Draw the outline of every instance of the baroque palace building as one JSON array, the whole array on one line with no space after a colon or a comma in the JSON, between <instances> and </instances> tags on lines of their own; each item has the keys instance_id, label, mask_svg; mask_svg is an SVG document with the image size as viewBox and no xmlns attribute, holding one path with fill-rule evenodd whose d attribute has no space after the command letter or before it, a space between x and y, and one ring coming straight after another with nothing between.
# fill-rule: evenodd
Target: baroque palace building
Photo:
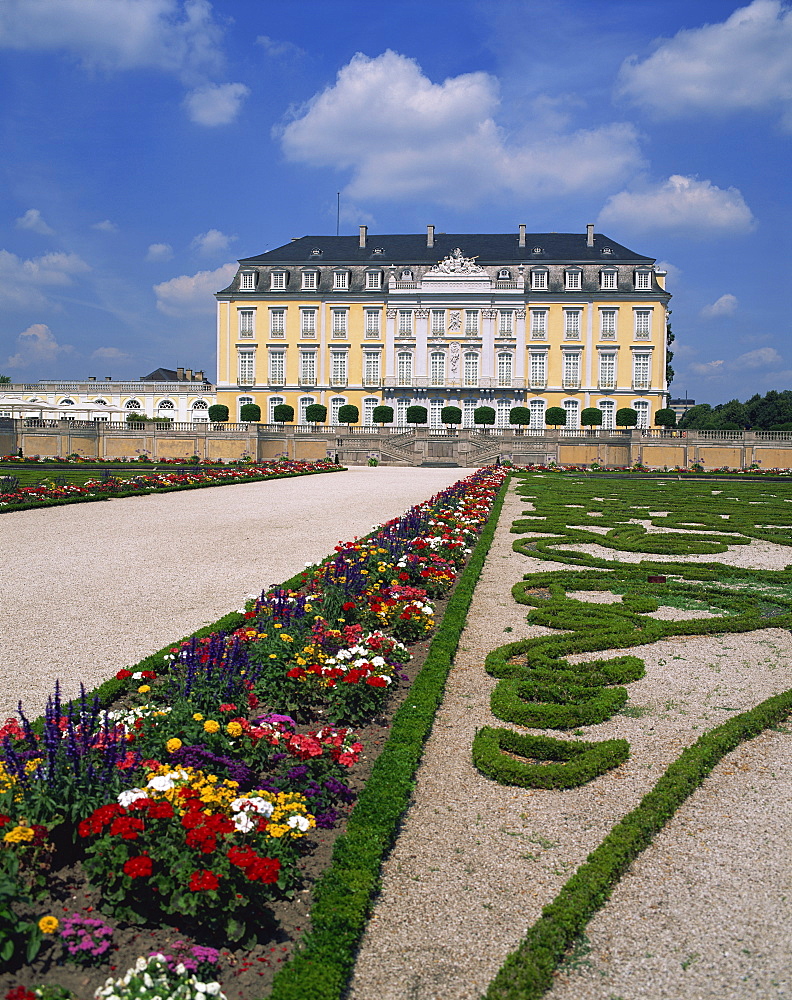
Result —
<instances>
[{"instance_id":1,"label":"baroque palace building","mask_svg":"<svg viewBox=\"0 0 792 1000\"><path fill-rule=\"evenodd\" d=\"M579 426L582 408L596 406L603 410L603 427L613 426L617 409L630 406L638 412L640 426L650 426L655 410L665 405L667 303L664 271L656 269L654 259L637 254L588 226L584 234L553 233L527 234L523 225L513 234L444 234L429 226L425 234L369 235L364 225L357 236L306 236L260 255L243 259L231 284L217 294L218 379L217 402L228 404L230 420L237 420L243 403L259 403L264 421L272 422L276 404L292 404L297 422L306 423L305 408L313 402L326 404L331 425L346 402L358 406L361 422L370 425L376 405L392 405L395 424L404 424L410 404L426 405L431 426L440 426L443 406L460 406L464 425L472 425L474 409L485 404L495 409L499 425L507 425L512 407L529 407L532 427L544 427L544 409L557 405L567 410L567 429Z\"/></svg>"}]
</instances>

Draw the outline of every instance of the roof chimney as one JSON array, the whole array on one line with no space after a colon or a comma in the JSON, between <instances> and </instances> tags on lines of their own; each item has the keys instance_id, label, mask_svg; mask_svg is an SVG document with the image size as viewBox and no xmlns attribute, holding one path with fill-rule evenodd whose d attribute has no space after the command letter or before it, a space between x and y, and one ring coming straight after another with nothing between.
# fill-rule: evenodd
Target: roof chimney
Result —
<instances>
[{"instance_id":1,"label":"roof chimney","mask_svg":"<svg viewBox=\"0 0 792 1000\"><path fill-rule=\"evenodd\" d=\"M186 381L192 381L193 375L193 373L191 369L185 369L185 377Z\"/></svg>"},{"instance_id":2,"label":"roof chimney","mask_svg":"<svg viewBox=\"0 0 792 1000\"><path fill-rule=\"evenodd\" d=\"M427 225L427 247L430 248L434 247L434 237L435 225Z\"/></svg>"},{"instance_id":3,"label":"roof chimney","mask_svg":"<svg viewBox=\"0 0 792 1000\"><path fill-rule=\"evenodd\" d=\"M594 247L594 224L588 224L586 228L586 243L587 247Z\"/></svg>"},{"instance_id":4,"label":"roof chimney","mask_svg":"<svg viewBox=\"0 0 792 1000\"><path fill-rule=\"evenodd\" d=\"M205 373L202 371L198 371L195 375L195 381L203 382L205 378Z\"/></svg>"},{"instance_id":5,"label":"roof chimney","mask_svg":"<svg viewBox=\"0 0 792 1000\"><path fill-rule=\"evenodd\" d=\"M105 381L112 381L112 376L106 376L105 379Z\"/></svg>"},{"instance_id":6,"label":"roof chimney","mask_svg":"<svg viewBox=\"0 0 792 1000\"><path fill-rule=\"evenodd\" d=\"M88 381L97 381L96 376L89 376L88 379Z\"/></svg>"},{"instance_id":7,"label":"roof chimney","mask_svg":"<svg viewBox=\"0 0 792 1000\"><path fill-rule=\"evenodd\" d=\"M519 224L519 242L518 244L520 248L524 248L526 245L526 224Z\"/></svg>"},{"instance_id":8,"label":"roof chimney","mask_svg":"<svg viewBox=\"0 0 792 1000\"><path fill-rule=\"evenodd\" d=\"M182 366L176 370L177 381L183 381L185 374L185 370Z\"/></svg>"},{"instance_id":9,"label":"roof chimney","mask_svg":"<svg viewBox=\"0 0 792 1000\"><path fill-rule=\"evenodd\" d=\"M359 228L359 248L366 248L367 226L361 225Z\"/></svg>"}]
</instances>

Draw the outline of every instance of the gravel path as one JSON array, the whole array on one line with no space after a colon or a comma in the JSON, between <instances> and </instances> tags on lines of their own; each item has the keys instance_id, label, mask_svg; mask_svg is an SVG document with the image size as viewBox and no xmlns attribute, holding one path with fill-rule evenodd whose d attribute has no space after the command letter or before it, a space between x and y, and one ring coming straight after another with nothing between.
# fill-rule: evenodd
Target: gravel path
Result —
<instances>
[{"instance_id":1,"label":"gravel path","mask_svg":"<svg viewBox=\"0 0 792 1000\"><path fill-rule=\"evenodd\" d=\"M39 714L58 677L67 696L77 694L82 680L90 690L120 669L240 607L246 596L289 578L305 566L328 555L339 540L347 541L396 516L474 471L462 469L413 469L357 467L346 472L0 514L0 578L3 582L0 628L0 720L14 712L19 698L34 716Z\"/></svg>"},{"instance_id":2,"label":"gravel path","mask_svg":"<svg viewBox=\"0 0 792 1000\"><path fill-rule=\"evenodd\" d=\"M502 787L478 774L471 764L471 743L478 726L503 724L489 712L489 695L496 682L482 668L486 653L503 642L549 632L526 623L527 608L513 602L509 587L527 571L552 569L557 565L513 553L509 527L528 505L511 492L473 601L454 667L419 770L413 803L384 869L382 891L364 937L348 1000L476 1000L541 911L617 820L637 804L671 762L704 731L792 685L792 637L787 630L771 628L748 634L671 639L628 650L646 661L646 678L630 685L629 713L585 729L586 739L627 738L631 745L631 760L586 786L564 792ZM754 992L753 982L771 983L790 956L788 926L780 913L792 898L792 890L776 889L789 869L789 813L781 813L777 822L764 821L789 769L774 757L778 741L758 739L760 763L751 771L754 798L742 807L742 790L736 787L725 804L713 778L698 793L710 827L708 858L727 857L738 877L735 891L759 901L751 913L743 912L734 896L712 905L708 884L701 894L694 891L699 879L687 834L669 833L669 848L661 861L646 851L645 884L652 885L669 877L669 867L689 890L683 904L664 925L631 919L643 889L634 890L618 913L597 938L597 956L612 954L614 939L621 944L603 979L595 968L584 985L599 992L583 993L576 979L562 999L632 1000L636 997L717 1000L726 996L790 998L792 994ZM701 969L712 969L718 946L732 955L726 976L691 975L692 992L680 992L678 976L666 983L661 974L635 962L651 938L663 968L687 961L686 944L672 938L668 925L676 920L689 940L696 940L708 925L730 924L730 938L689 948L703 958ZM773 898L768 925L756 932L764 893ZM728 553L748 566L756 548L741 545ZM724 993L722 981L742 977L743 992ZM738 938L742 936L752 954L733 958ZM760 856L763 861L746 872L743 858ZM662 618L673 617L673 609L662 608ZM705 823L697 814L695 831Z\"/></svg>"}]
</instances>

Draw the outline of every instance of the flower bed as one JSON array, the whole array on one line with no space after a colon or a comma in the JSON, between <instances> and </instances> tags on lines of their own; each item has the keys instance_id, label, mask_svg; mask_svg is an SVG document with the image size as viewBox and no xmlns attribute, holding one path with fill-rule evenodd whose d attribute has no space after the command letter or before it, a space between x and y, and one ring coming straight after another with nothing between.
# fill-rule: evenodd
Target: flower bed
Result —
<instances>
[{"instance_id":1,"label":"flower bed","mask_svg":"<svg viewBox=\"0 0 792 1000\"><path fill-rule=\"evenodd\" d=\"M68 484L57 484L53 481L41 483L35 486L16 486L6 492L0 492L0 513L80 502L88 502L113 498L173 491L322 473L343 471L342 467L323 459L314 463L280 459L272 462L232 467L210 466L179 473L142 473L133 477L122 479L111 477L87 481L84 485Z\"/></svg>"},{"instance_id":2,"label":"flower bed","mask_svg":"<svg viewBox=\"0 0 792 1000\"><path fill-rule=\"evenodd\" d=\"M92 990L135 948L134 934L164 925L155 941L174 977L188 977L195 972L174 954L174 926L205 948L235 946L198 973L251 987L247 953L273 967L278 938L272 911L303 885L318 839L346 815L355 794L348 777L364 749L351 726L370 726L394 700L411 653L406 649L435 630L434 603L450 591L489 518L506 470L482 470L364 538L338 547L332 557L223 621L223 629L203 631L112 679L95 693L63 706L56 689L42 718L30 723L22 711L1 728L0 781L0 958L27 969L0 983L24 990L36 982L62 983L71 962L92 966ZM424 698L420 681L410 700L421 706L418 728L430 724L438 693ZM75 887L78 878L85 907L66 906L52 887ZM465 611L448 615L458 637ZM410 755L417 763L422 736L412 737ZM441 630L443 658L450 663L446 633ZM390 789L390 813L400 801ZM393 736L404 741L404 723Z\"/></svg>"}]
</instances>

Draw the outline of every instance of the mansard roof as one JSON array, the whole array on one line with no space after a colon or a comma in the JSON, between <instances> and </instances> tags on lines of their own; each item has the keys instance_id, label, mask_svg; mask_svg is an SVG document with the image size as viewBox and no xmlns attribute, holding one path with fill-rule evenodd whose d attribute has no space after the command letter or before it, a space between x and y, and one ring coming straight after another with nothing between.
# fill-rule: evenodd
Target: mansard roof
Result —
<instances>
[{"instance_id":1,"label":"mansard roof","mask_svg":"<svg viewBox=\"0 0 792 1000\"><path fill-rule=\"evenodd\" d=\"M435 233L433 246L427 246L427 234L366 234L366 247L359 247L359 236L304 236L279 247L256 256L240 259L240 265L314 264L319 265L355 264L359 265L390 264L435 264L459 247L464 256L475 257L478 265L523 264L547 262L630 262L636 264L653 264L655 259L638 254L602 234L594 234L593 246L587 246L587 233L526 233L524 246L520 247L518 232L502 234L457 234Z\"/></svg>"}]
</instances>

